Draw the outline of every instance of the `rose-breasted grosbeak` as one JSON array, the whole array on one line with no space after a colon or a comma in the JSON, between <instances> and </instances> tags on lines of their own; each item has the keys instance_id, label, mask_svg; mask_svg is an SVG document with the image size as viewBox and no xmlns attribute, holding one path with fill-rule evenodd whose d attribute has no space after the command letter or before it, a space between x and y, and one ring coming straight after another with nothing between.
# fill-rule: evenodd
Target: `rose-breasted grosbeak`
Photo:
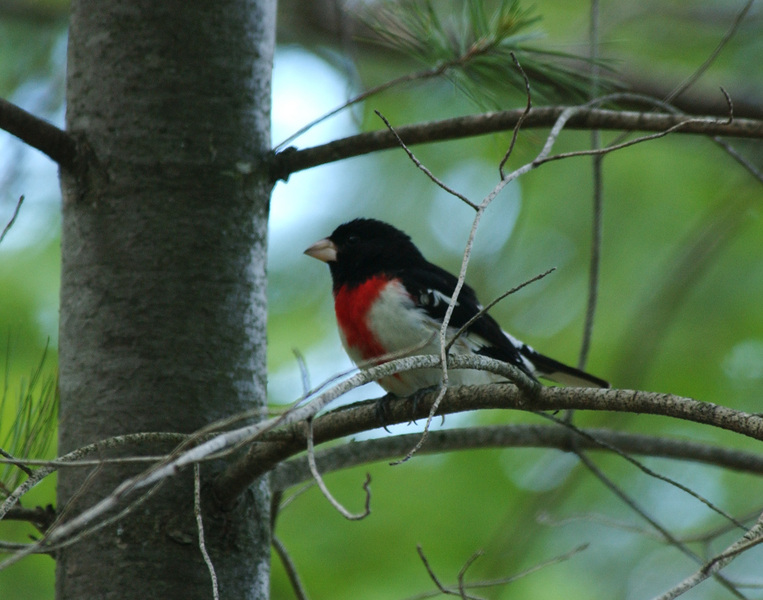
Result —
<instances>
[{"instance_id":1,"label":"rose-breasted grosbeak","mask_svg":"<svg viewBox=\"0 0 763 600\"><path fill-rule=\"evenodd\" d=\"M328 264L332 278L336 314L342 343L351 359L358 364L389 355L440 354L438 334L458 279L441 268L427 261L405 233L386 223L372 219L355 219L336 228L332 234L309 247L304 253ZM547 357L503 331L492 317L484 312L451 347L453 354L478 354L497 359L516 366L532 378L542 377L563 384L584 387L610 387L606 381ZM410 371L382 378L378 382L385 390L399 396L408 396L421 389L437 385L441 382L442 370L430 368ZM482 309L472 288L463 285L450 320L448 333L452 335ZM448 376L454 385L473 385L506 380L501 376L478 370L451 370Z\"/></svg>"}]
</instances>

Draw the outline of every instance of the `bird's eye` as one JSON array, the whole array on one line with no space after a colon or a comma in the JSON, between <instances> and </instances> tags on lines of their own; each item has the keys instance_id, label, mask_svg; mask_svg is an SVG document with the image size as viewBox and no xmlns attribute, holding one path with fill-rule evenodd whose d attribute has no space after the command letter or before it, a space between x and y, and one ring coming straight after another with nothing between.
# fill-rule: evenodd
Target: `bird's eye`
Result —
<instances>
[{"instance_id":1,"label":"bird's eye","mask_svg":"<svg viewBox=\"0 0 763 600\"><path fill-rule=\"evenodd\" d=\"M346 243L348 245L353 245L357 243L359 241L359 237L356 235L352 235L347 238Z\"/></svg>"}]
</instances>

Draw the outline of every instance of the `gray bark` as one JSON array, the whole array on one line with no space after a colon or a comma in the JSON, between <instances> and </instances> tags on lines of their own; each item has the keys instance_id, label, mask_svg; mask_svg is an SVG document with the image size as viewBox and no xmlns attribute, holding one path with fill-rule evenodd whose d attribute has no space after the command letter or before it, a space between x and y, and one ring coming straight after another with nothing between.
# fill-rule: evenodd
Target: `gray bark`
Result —
<instances>
[{"instance_id":1,"label":"gray bark","mask_svg":"<svg viewBox=\"0 0 763 600\"><path fill-rule=\"evenodd\" d=\"M108 436L143 431L191 432L222 417L265 405L266 245L269 184L263 164L269 145L270 80L275 27L275 0L223 0L219 2L76 0L72 5L67 82L67 129L87 151L74 172L62 172L63 206L60 353L61 408L59 449L61 453ZM181 472L120 522L62 550L57 557L57 598L63 599L128 598L211 598L210 576L199 549L193 512L191 472ZM269 558L269 489L260 481L230 512L217 511L211 498L205 497L205 533L223 598L265 598L268 594ZM87 472L63 469L59 474L58 507L74 498L69 515L105 496L135 469L102 468L83 486ZM222 465L202 465L202 482L209 482ZM120 454L153 453L167 448L125 448Z\"/></svg>"}]
</instances>

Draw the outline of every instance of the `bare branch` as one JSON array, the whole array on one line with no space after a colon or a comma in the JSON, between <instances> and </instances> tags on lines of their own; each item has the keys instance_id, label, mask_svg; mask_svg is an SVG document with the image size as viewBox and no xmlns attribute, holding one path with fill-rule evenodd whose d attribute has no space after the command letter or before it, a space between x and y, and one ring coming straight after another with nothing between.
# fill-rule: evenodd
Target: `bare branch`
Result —
<instances>
[{"instance_id":1,"label":"bare branch","mask_svg":"<svg viewBox=\"0 0 763 600\"><path fill-rule=\"evenodd\" d=\"M589 265L588 290L584 326L577 364L578 369L584 370L586 365L591 343L598 296L601 245L602 241L603 214L603 181L602 166L604 154L595 154L592 158L592 181L593 179L591 242ZM599 26L600 6L598 0L592 0L590 8L589 31L590 62L591 68L591 99L595 99L599 94L600 73L599 56ZM601 146L601 135L599 129L592 129L590 137L592 150L598 150ZM572 420L572 413L568 413L567 419Z\"/></svg>"},{"instance_id":2,"label":"bare branch","mask_svg":"<svg viewBox=\"0 0 763 600\"><path fill-rule=\"evenodd\" d=\"M504 167L511 155L515 146L519 131L527 115L532 107L532 100L529 80L525 72L522 68L513 51L510 54L513 61L520 72L524 81L525 86L526 98L527 99L525 108L522 114L517 121L513 128L512 139L506 152L499 164L499 176L501 180L505 178Z\"/></svg>"},{"instance_id":3,"label":"bare branch","mask_svg":"<svg viewBox=\"0 0 763 600\"><path fill-rule=\"evenodd\" d=\"M73 169L77 154L77 147L73 138L66 132L20 108L4 99L0 99L0 128L17 137L29 145L41 151L65 169Z\"/></svg>"},{"instance_id":4,"label":"bare branch","mask_svg":"<svg viewBox=\"0 0 763 600\"><path fill-rule=\"evenodd\" d=\"M272 535L272 544L281 561L296 597L299 600L307 600L308 597L295 566L285 546L276 535Z\"/></svg>"},{"instance_id":5,"label":"bare branch","mask_svg":"<svg viewBox=\"0 0 763 600\"><path fill-rule=\"evenodd\" d=\"M741 522L700 494L690 488L671 478L663 475L647 467L632 457L627 453L602 441L601 442L576 427L567 419L558 419L554 415L543 413L538 413L539 415L552 421L568 429L578 437L572 439L573 446L573 450L580 458L581 452L577 445L578 438L591 438L588 440L596 444L600 444L605 448L613 452L630 463L648 476L658 479L676 488L693 497L706 506L742 530L746 531L747 529Z\"/></svg>"},{"instance_id":6,"label":"bare branch","mask_svg":"<svg viewBox=\"0 0 763 600\"><path fill-rule=\"evenodd\" d=\"M442 584L430 565L421 545L417 545L417 551L422 562L430 578L437 588L439 592L445 595L454 595L459 596L464 600L482 600L481 598L467 595L462 585L460 586L458 591L450 589ZM466 569L471 562L467 562L467 567L462 568L462 572Z\"/></svg>"},{"instance_id":7,"label":"bare branch","mask_svg":"<svg viewBox=\"0 0 763 600\"><path fill-rule=\"evenodd\" d=\"M725 551L704 564L702 568L667 592L659 596L654 600L671 600L691 589L709 577L716 574L742 552L758 544L763 542L763 514L751 529L741 538L728 547Z\"/></svg>"},{"instance_id":8,"label":"bare branch","mask_svg":"<svg viewBox=\"0 0 763 600\"><path fill-rule=\"evenodd\" d=\"M370 474L366 473L366 480L363 486L366 493L365 510L361 513L355 514L350 512L341 505L333 496L328 489L319 472L315 461L313 439L312 419L307 419L307 451L308 461L312 475L324 496L343 517L349 520L362 520L370 514L370 500L371 496L369 487L371 480Z\"/></svg>"},{"instance_id":9,"label":"bare branch","mask_svg":"<svg viewBox=\"0 0 763 600\"><path fill-rule=\"evenodd\" d=\"M10 219L0 235L0 243L2 242L8 232L11 228L15 222L17 218L22 204L24 200L24 195L20 196L13 213Z\"/></svg>"},{"instance_id":10,"label":"bare branch","mask_svg":"<svg viewBox=\"0 0 763 600\"><path fill-rule=\"evenodd\" d=\"M490 580L472 582L468 584L463 584L463 589L470 589L496 587L509 584L525 577L546 567L566 561L588 548L589 544L583 544L570 551L540 562L519 573L506 577ZM420 556L430 577L437 587L437 591L424 593L414 596L409 600L421 600L435 596L441 593L452 595L462 595L461 588L455 589L449 587L442 584L436 576L430 566L420 546L417 547ZM479 554L475 553L470 559L461 571L460 577Z\"/></svg>"},{"instance_id":11,"label":"bare branch","mask_svg":"<svg viewBox=\"0 0 763 600\"><path fill-rule=\"evenodd\" d=\"M745 473L763 475L763 454L744 452L692 441L590 428L577 428L583 437L576 441L577 449L589 451L618 451L623 453L698 462ZM561 427L542 425L502 425L492 426L448 429L431 432L426 443L418 452L430 454L485 448L553 448L565 451L571 451L570 433ZM316 453L316 461L323 473L389 459L398 456L412 446L420 436L419 432L355 442L350 445L332 447ZM309 480L311 476L306 457L302 456L277 465L270 478L274 490L283 490ZM321 420L330 421L334 415L330 413L316 420L317 431L329 425ZM280 444L275 439L272 444Z\"/></svg>"},{"instance_id":12,"label":"bare branch","mask_svg":"<svg viewBox=\"0 0 763 600\"><path fill-rule=\"evenodd\" d=\"M579 458L592 474L598 478L604 485L634 512L647 522L664 537L664 539L679 550L685 555L701 565L703 559L691 550L688 546L676 537L665 527L654 518L619 486L602 472L584 452L576 452ZM744 598L725 577L718 575L717 580L736 597Z\"/></svg>"},{"instance_id":13,"label":"bare branch","mask_svg":"<svg viewBox=\"0 0 763 600\"><path fill-rule=\"evenodd\" d=\"M735 35L753 4L755 0L748 0L747 2L737 14L733 22L716 47L702 64L686 79L682 82L665 98L665 102L671 103L699 80L701 77L715 61L723 49L733 37Z\"/></svg>"},{"instance_id":14,"label":"bare branch","mask_svg":"<svg viewBox=\"0 0 763 600\"><path fill-rule=\"evenodd\" d=\"M710 117L698 117L687 123L685 117L674 114L576 107L578 112L566 123L566 128L586 130L595 129L605 130L662 132L682 122L681 133L688 134L761 139L763 135L763 120L749 119L735 119L730 123L725 119ZM395 135L387 130L378 130L344 138L325 144L301 150L288 148L272 157L271 171L273 180L286 179L295 172L344 159L399 146ZM472 137L513 129L525 113L525 108L507 111L494 112L398 127L395 131L408 147L418 144ZM525 116L522 125L524 129L551 127L569 106L532 108Z\"/></svg>"},{"instance_id":15,"label":"bare branch","mask_svg":"<svg viewBox=\"0 0 763 600\"><path fill-rule=\"evenodd\" d=\"M401 460L392 464L399 464L410 459L424 443L429 432L431 423L445 394L449 383L447 358L449 345L447 338L451 318L457 304L460 293L463 288L474 241L481 218L489 206L505 186L523 174L539 166L548 156L559 134L576 109L570 108L562 113L556 121L542 149L533 161L524 165L507 175L503 175L498 183L477 206L469 203L476 211L462 257L460 271L439 331L439 342L442 376L439 393L431 407L420 441ZM532 398L536 393L540 385L532 378L527 376L518 369L514 369L521 376L508 378ZM598 99L597 103L606 101L604 99Z\"/></svg>"},{"instance_id":16,"label":"bare branch","mask_svg":"<svg viewBox=\"0 0 763 600\"><path fill-rule=\"evenodd\" d=\"M381 377L412 368L437 368L441 362L437 356L403 358L366 370L326 391L308 405L300 407L283 416L221 434L155 468L124 482L109 495L93 506L49 532L46 545L61 544L99 520L102 515L114 508L134 492L173 476L182 468L225 449L246 439L268 440L264 434L275 427L293 426L277 435L281 445L257 444L216 483L215 488L219 499L232 501L246 485L289 455L305 448L306 440L304 429L297 422L312 416L335 398L352 388ZM513 385L494 385L448 389L444 397L441 414L484 408L507 408L540 410L581 409L661 414L716 426L758 439L763 439L763 418L732 409L666 394L606 389L540 387L537 395L532 399ZM316 442L376 427L378 423L373 402L336 411L315 420L314 438ZM388 415L392 422L402 422L429 414L435 398L433 394L423 394L415 408L408 399L390 400ZM513 379L517 370L502 362L479 356L453 356L448 359L449 368L470 368L487 369ZM28 489L34 485L31 478L5 501L3 509L7 509ZM290 446L295 442L299 445L295 451Z\"/></svg>"},{"instance_id":17,"label":"bare branch","mask_svg":"<svg viewBox=\"0 0 763 600\"><path fill-rule=\"evenodd\" d=\"M458 588L460 596L463 600L467 600L468 596L467 596L465 584L464 579L467 571L474 562L480 557L484 555L484 551L478 550L467 560L461 569L458 574Z\"/></svg>"},{"instance_id":18,"label":"bare branch","mask_svg":"<svg viewBox=\"0 0 763 600\"><path fill-rule=\"evenodd\" d=\"M194 465L194 514L197 525L199 547L205 563L209 571L212 585L213 600L219 600L218 580L214 565L208 552L206 547L202 514L201 505L200 467L198 463Z\"/></svg>"},{"instance_id":19,"label":"bare branch","mask_svg":"<svg viewBox=\"0 0 763 600\"><path fill-rule=\"evenodd\" d=\"M712 404L660 393L625 390L546 387L541 387L537 396L530 401L527 395L512 385L493 384L485 386L451 388L446 392L439 414L486 408L550 410L584 409L660 414L716 426L758 439L763 439L763 418ZM217 488L220 499L234 498L252 481L271 469L282 460L303 450L306 442L303 430L298 426L292 426L278 436L274 443L254 446L217 481ZM347 406L317 418L314 423L315 442L320 443L380 426L375 408L375 401ZM410 399L391 398L387 402L387 418L390 424L401 423L429 415L436 392L420 395L415 406ZM393 365L415 364L421 367L438 367L439 363L436 356L404 358L375 368L373 372L387 375L394 371ZM471 368L479 364L506 368L506 364L483 357L450 356L449 361L450 368Z\"/></svg>"},{"instance_id":20,"label":"bare branch","mask_svg":"<svg viewBox=\"0 0 763 600\"><path fill-rule=\"evenodd\" d=\"M56 513L52 505L48 504L45 508L38 506L34 508L26 508L19 506L14 507L6 513L5 518L7 520L25 521L31 523L41 532L45 532L56 519Z\"/></svg>"},{"instance_id":21,"label":"bare branch","mask_svg":"<svg viewBox=\"0 0 763 600\"><path fill-rule=\"evenodd\" d=\"M61 466L70 462L75 464L83 457L98 451L143 441L147 440L181 442L189 437L183 434L158 432L156 433L142 433L132 434L106 439L75 450L61 457L56 461L46 461L47 465L37 470L10 495L0 506L0 521L4 516L18 501L21 497ZM97 466L114 459L105 459L93 463L85 460L87 466ZM39 461L24 460L28 464L34 464ZM123 459L127 461L140 459ZM150 457L153 461L155 457Z\"/></svg>"},{"instance_id":22,"label":"bare branch","mask_svg":"<svg viewBox=\"0 0 763 600\"><path fill-rule=\"evenodd\" d=\"M450 187L432 173L426 166L421 163L418 159L402 140L385 116L381 114L378 110L374 110L375 114L382 120L390 132L392 132L399 144L409 157L413 163L433 181L438 186L450 194L461 200L472 208L477 209L476 205L464 195Z\"/></svg>"}]
</instances>

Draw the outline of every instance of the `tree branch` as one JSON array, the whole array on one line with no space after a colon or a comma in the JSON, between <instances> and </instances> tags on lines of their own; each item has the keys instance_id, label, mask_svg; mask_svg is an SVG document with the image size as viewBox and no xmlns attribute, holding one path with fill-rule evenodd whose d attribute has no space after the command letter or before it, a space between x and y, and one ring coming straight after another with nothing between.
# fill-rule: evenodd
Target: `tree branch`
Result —
<instances>
[{"instance_id":1,"label":"tree branch","mask_svg":"<svg viewBox=\"0 0 763 600\"><path fill-rule=\"evenodd\" d=\"M716 426L757 439L763 439L763 418L724 407L668 394L627 390L550 387L541 387L532 399L513 385L494 384L485 386L448 388L437 414L442 414L487 408L531 410L537 411L574 409L615 411L663 415ZM287 429L259 437L261 443L252 446L247 454L229 468L216 482L217 497L224 502L231 502L253 481L285 459L304 450L307 443L303 426L291 425ZM375 402L366 402L341 408L316 418L314 422L314 434L315 444L379 427ZM409 399L391 398L385 404L387 425L427 417L438 394L431 392L421 396L415 404ZM453 356L448 362L451 369L468 364L472 366L483 361L484 357ZM422 366L436 367L438 363L435 357L419 357Z\"/></svg>"},{"instance_id":2,"label":"tree branch","mask_svg":"<svg viewBox=\"0 0 763 600\"><path fill-rule=\"evenodd\" d=\"M325 144L301 150L291 147L275 155L271 165L271 176L274 181L281 179L286 180L292 173L324 164L398 146L396 135L386 130L378 130L344 138ZM492 112L418 124L396 127L396 131L405 144L410 145L470 137L502 131L511 131L525 112L525 108L507 111ZM686 121L686 115L591 108L578 110L565 125L567 129L589 129L661 132ZM763 139L763 120L718 118L712 117L693 117L691 121L681 127L681 133ZM527 112L522 123L523 129L551 127L568 106L534 108Z\"/></svg>"},{"instance_id":3,"label":"tree branch","mask_svg":"<svg viewBox=\"0 0 763 600\"><path fill-rule=\"evenodd\" d=\"M57 518L56 512L52 505L48 504L45 508L38 506L34 508L26 508L19 506L14 507L5 515L5 519L9 521L13 520L29 522L37 528L40 532L45 532Z\"/></svg>"},{"instance_id":4,"label":"tree branch","mask_svg":"<svg viewBox=\"0 0 763 600\"><path fill-rule=\"evenodd\" d=\"M0 99L0 128L17 137L24 142L42 152L48 156L62 167L69 170L73 169L77 155L77 145L73 138L66 132L20 108L4 99Z\"/></svg>"},{"instance_id":5,"label":"tree branch","mask_svg":"<svg viewBox=\"0 0 763 600\"><path fill-rule=\"evenodd\" d=\"M763 540L763 517L761 517L751 529L743 536L728 547L725 551L711 559L699 570L660 596L655 600L671 600L683 594L726 566L742 552L759 543Z\"/></svg>"},{"instance_id":6,"label":"tree branch","mask_svg":"<svg viewBox=\"0 0 763 600\"><path fill-rule=\"evenodd\" d=\"M579 450L609 451L604 445L614 447L627 454L686 460L752 474L763 474L763 454L739 451L692 441L613 431L606 429L589 428L580 430L589 438L578 437L575 444ZM475 449L498 448L551 448L567 451L572 450L571 433L562 427L543 425L499 425L493 426L448 429L430 432L427 442L418 452L428 454ZM356 442L326 449L315 454L315 459L323 474L372 462L395 459L407 451L421 437L419 432ZM301 456L277 465L271 475L271 484L274 490L282 490L309 480L311 475L306 456Z\"/></svg>"},{"instance_id":7,"label":"tree branch","mask_svg":"<svg viewBox=\"0 0 763 600\"><path fill-rule=\"evenodd\" d=\"M0 234L0 243L1 243L14 224L17 218L22 205L24 200L24 195L20 196L13 213L9 221Z\"/></svg>"}]
</instances>

